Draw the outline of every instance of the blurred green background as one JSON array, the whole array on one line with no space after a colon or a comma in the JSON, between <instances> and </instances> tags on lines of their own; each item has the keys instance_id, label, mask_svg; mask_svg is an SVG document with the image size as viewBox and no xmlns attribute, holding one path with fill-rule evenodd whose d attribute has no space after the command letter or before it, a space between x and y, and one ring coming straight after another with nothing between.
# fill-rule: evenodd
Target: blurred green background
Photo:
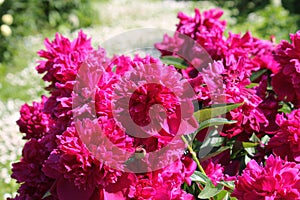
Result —
<instances>
[{"instance_id":1,"label":"blurred green background","mask_svg":"<svg viewBox=\"0 0 300 200\"><path fill-rule=\"evenodd\" d=\"M202 11L209 8L220 7L225 11L223 19L227 20L228 26L227 30L236 33L251 31L254 36L269 40L271 35L275 35L277 42L283 39L289 40L289 34L297 31L300 26L300 0L245 0L225 1L221 0L207 1L174 1L152 0L59 0L0 0L0 199L14 196L18 185L10 177L11 163L19 159L24 142L15 122L19 117L19 108L25 102L29 103L34 100L38 100L40 95L44 93L43 89L45 85L35 70L36 63L38 59L36 52L43 48L43 41L45 37L54 38L55 32L59 32L73 39L80 28L92 38L94 47L113 36L130 29L146 27L160 28L174 30L177 22L177 11L183 11L192 15L195 7Z\"/></svg>"}]
</instances>

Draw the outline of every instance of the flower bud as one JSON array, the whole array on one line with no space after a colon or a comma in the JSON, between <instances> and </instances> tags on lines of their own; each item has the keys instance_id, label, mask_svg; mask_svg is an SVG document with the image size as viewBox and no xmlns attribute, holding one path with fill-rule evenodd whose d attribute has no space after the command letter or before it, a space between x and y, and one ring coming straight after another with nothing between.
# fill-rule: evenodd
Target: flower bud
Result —
<instances>
[{"instance_id":1,"label":"flower bud","mask_svg":"<svg viewBox=\"0 0 300 200\"><path fill-rule=\"evenodd\" d=\"M0 29L3 36L7 37L11 35L12 34L12 30L11 29L8 25L4 24L2 25L1 25Z\"/></svg>"},{"instance_id":2,"label":"flower bud","mask_svg":"<svg viewBox=\"0 0 300 200\"><path fill-rule=\"evenodd\" d=\"M134 153L135 158L140 159L144 158L146 155L146 150L145 149L141 147L137 147L135 151L135 155Z\"/></svg>"},{"instance_id":3,"label":"flower bud","mask_svg":"<svg viewBox=\"0 0 300 200\"><path fill-rule=\"evenodd\" d=\"M8 24L6 25L11 25L13 22L13 16L9 14L6 14L2 16L2 19L3 23Z\"/></svg>"}]
</instances>

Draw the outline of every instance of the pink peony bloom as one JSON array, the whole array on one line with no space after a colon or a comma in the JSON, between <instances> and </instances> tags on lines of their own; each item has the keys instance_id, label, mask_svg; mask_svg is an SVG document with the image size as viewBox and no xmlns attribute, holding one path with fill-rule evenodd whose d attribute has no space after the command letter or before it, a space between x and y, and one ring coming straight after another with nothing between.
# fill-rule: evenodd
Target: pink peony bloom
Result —
<instances>
[{"instance_id":1,"label":"pink peony bloom","mask_svg":"<svg viewBox=\"0 0 300 200\"><path fill-rule=\"evenodd\" d=\"M293 161L300 162L300 109L296 109L298 110L294 110L289 114L278 114L276 118L276 122L280 128L279 129L277 133L271 139L268 144L268 147L272 149L273 153L279 156L284 159L286 158L291 161Z\"/></svg>"},{"instance_id":2,"label":"pink peony bloom","mask_svg":"<svg viewBox=\"0 0 300 200\"><path fill-rule=\"evenodd\" d=\"M197 39L199 33L209 33L213 31L218 31L222 33L223 33L225 29L226 23L225 21L221 21L220 18L223 14L223 11L219 9L213 9L206 11L205 11L201 14L199 10L200 9L195 9L195 16L191 17L181 12L178 13L178 17L180 21L177 25L177 31L188 36L189 36L194 39Z\"/></svg>"},{"instance_id":3,"label":"pink peony bloom","mask_svg":"<svg viewBox=\"0 0 300 200\"><path fill-rule=\"evenodd\" d=\"M47 101L47 97L43 96L42 97L41 103L35 102L33 102L33 106L29 106L28 104L24 104L21 108L20 113L21 117L20 118L17 122L20 128L20 132L25 133L24 139L27 139L34 138L38 139L44 136L49 130L49 128L52 124L53 123L49 115L43 112L44 107L44 103Z\"/></svg>"},{"instance_id":4,"label":"pink peony bloom","mask_svg":"<svg viewBox=\"0 0 300 200\"><path fill-rule=\"evenodd\" d=\"M80 31L77 38L72 42L67 39L61 35L57 34L55 38L51 43L47 38L45 41L45 45L48 50L42 50L38 52L39 56L48 60L39 61L39 65L36 68L39 73L46 73L43 78L44 80L52 83L51 88L56 88L55 83L66 83L69 81L73 81L76 77L77 71L80 65L87 57L87 56L92 50L90 39L87 39L87 36L81 31Z\"/></svg>"},{"instance_id":5,"label":"pink peony bloom","mask_svg":"<svg viewBox=\"0 0 300 200\"><path fill-rule=\"evenodd\" d=\"M224 167L221 166L221 164L215 163L210 159L206 161L205 160L202 164L201 162L203 169L204 169L206 174L210 179L215 186L220 182L220 181L225 179L224 171Z\"/></svg>"},{"instance_id":6,"label":"pink peony bloom","mask_svg":"<svg viewBox=\"0 0 300 200\"><path fill-rule=\"evenodd\" d=\"M274 56L276 61L280 64L281 70L273 77L272 81L272 85L275 92L278 95L279 99L288 102L292 102L297 108L300 107L300 61L299 57L300 53L300 31L297 31L296 34L290 34L290 38L292 42L291 44L286 41L282 41L277 48Z\"/></svg>"},{"instance_id":7,"label":"pink peony bloom","mask_svg":"<svg viewBox=\"0 0 300 200\"><path fill-rule=\"evenodd\" d=\"M49 189L53 183L53 179L45 175L42 171L42 166L44 162L47 158L52 149L55 147L55 139L54 135L46 135L42 139L38 139L33 138L25 144L22 153L22 159L18 162L13 164L12 173L12 178L16 179L18 183L22 184L18 191L19 195L15 199L41 199L43 196Z\"/></svg>"},{"instance_id":8,"label":"pink peony bloom","mask_svg":"<svg viewBox=\"0 0 300 200\"><path fill-rule=\"evenodd\" d=\"M175 162L166 168L149 173L141 175L137 175L138 178L136 183L131 186L129 195L127 196L131 199L144 200L159 200L163 199L178 200L186 200L184 199L193 200L194 198L192 195L187 193L181 189L181 185L182 185L186 177L189 177L194 171L196 167L195 162L184 162L191 166L185 166L180 160Z\"/></svg>"},{"instance_id":9,"label":"pink peony bloom","mask_svg":"<svg viewBox=\"0 0 300 200\"><path fill-rule=\"evenodd\" d=\"M244 132L250 135L254 132L259 132L261 126L268 126L268 121L264 115L258 107L262 100L259 96L256 95L256 90L245 87L250 84L250 80L242 73L243 69L242 67L245 63L244 59L240 59L237 63L232 63L230 67L232 69L226 69L221 61L216 62L202 73L204 76L208 77L208 80L214 80L212 83L217 83L223 79L223 84L216 84L216 88L212 89L203 87L207 90L211 100L216 102L209 102L212 103L219 103L216 100L220 99L220 103L224 102L229 103L243 103L243 105L227 113L226 117L231 120L235 120L238 122L232 125L225 125L221 133L222 136L225 136L230 138L235 136ZM199 89L203 90L202 84L194 87L197 92ZM221 80L215 80L213 79L221 75ZM204 93L199 93L200 103L202 99L200 95Z\"/></svg>"},{"instance_id":10,"label":"pink peony bloom","mask_svg":"<svg viewBox=\"0 0 300 200\"><path fill-rule=\"evenodd\" d=\"M248 163L246 168L243 172L241 176L239 176L236 182L236 186L232 196L237 198L240 200L258 200L274 199L300 200L300 165L293 162L289 162L282 160L278 157L271 156L266 160L266 163L264 167L259 165L256 161L252 160Z\"/></svg>"}]
</instances>

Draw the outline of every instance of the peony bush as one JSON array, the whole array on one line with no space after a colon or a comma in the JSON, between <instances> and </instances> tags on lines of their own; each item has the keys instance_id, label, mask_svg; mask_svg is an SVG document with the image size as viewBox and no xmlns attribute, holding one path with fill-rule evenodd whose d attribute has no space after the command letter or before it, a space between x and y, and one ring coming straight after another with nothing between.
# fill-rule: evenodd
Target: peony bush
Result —
<instances>
[{"instance_id":1,"label":"peony bush","mask_svg":"<svg viewBox=\"0 0 300 200\"><path fill-rule=\"evenodd\" d=\"M75 40L71 41L58 33L53 41L45 40L46 49L38 52L41 59L36 68L47 84L48 95L42 96L40 101L22 105L20 111L21 116L17 123L26 142L23 148L21 161L13 164L12 176L20 185L17 196L12 199L81 199L85 200L114 199L150 199L290 199L300 199L300 125L300 70L298 57L300 32L291 35L291 42L281 41L277 44L272 36L269 41L253 37L249 31L244 34L226 33L226 21L221 20L223 10L213 9L201 13L197 8L193 17L180 12L178 16L179 22L173 35L165 34L154 46L160 53L160 57L138 54L131 57L127 55L109 55L102 46L96 49L91 46L91 41L81 30Z\"/></svg>"}]
</instances>

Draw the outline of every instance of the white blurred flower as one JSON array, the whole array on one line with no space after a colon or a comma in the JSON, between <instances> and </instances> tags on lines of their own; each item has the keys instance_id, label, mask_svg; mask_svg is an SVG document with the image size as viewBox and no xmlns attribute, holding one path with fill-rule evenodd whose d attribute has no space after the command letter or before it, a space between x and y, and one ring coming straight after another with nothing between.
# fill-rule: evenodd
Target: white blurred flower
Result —
<instances>
[{"instance_id":1,"label":"white blurred flower","mask_svg":"<svg viewBox=\"0 0 300 200\"><path fill-rule=\"evenodd\" d=\"M0 0L0 5L3 4L4 0Z\"/></svg>"},{"instance_id":2,"label":"white blurred flower","mask_svg":"<svg viewBox=\"0 0 300 200\"><path fill-rule=\"evenodd\" d=\"M11 198L12 198L12 195L8 193L5 193L3 197L4 199ZM2 0L0 0L0 1L1 1Z\"/></svg>"},{"instance_id":3,"label":"white blurred flower","mask_svg":"<svg viewBox=\"0 0 300 200\"><path fill-rule=\"evenodd\" d=\"M4 14L2 17L3 24L4 23L8 25L11 25L13 22L13 16L9 14Z\"/></svg>"},{"instance_id":4,"label":"white blurred flower","mask_svg":"<svg viewBox=\"0 0 300 200\"><path fill-rule=\"evenodd\" d=\"M11 29L8 25L4 24L2 24L0 28L2 35L6 37L10 36L12 34L12 30Z\"/></svg>"},{"instance_id":5,"label":"white blurred flower","mask_svg":"<svg viewBox=\"0 0 300 200\"><path fill-rule=\"evenodd\" d=\"M68 19L72 24L74 27L79 27L80 24L79 19L77 16L78 15L72 14L70 14L68 18Z\"/></svg>"}]
</instances>

